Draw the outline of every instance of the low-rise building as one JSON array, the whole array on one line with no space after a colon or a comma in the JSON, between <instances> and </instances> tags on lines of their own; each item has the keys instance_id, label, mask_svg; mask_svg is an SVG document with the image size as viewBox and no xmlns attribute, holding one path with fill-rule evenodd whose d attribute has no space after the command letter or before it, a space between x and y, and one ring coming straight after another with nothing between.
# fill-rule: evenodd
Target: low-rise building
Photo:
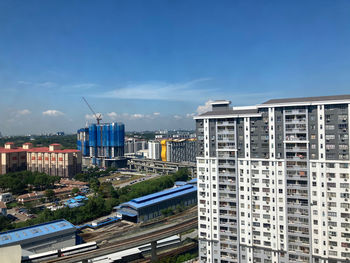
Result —
<instances>
[{"instance_id":1,"label":"low-rise building","mask_svg":"<svg viewBox=\"0 0 350 263\"><path fill-rule=\"evenodd\" d=\"M159 192L134 199L128 202L124 203L119 206L115 208L117 210L117 214L124 219L129 220L135 222L143 222L158 217L162 215L162 210L171 208L175 209L177 205L189 206L197 203L197 186L191 184L187 184L179 186Z\"/></svg>"},{"instance_id":2,"label":"low-rise building","mask_svg":"<svg viewBox=\"0 0 350 263\"><path fill-rule=\"evenodd\" d=\"M12 202L14 199L11 193L3 193L1 194L0 195L0 201L2 202L9 203L7 202Z\"/></svg>"},{"instance_id":3,"label":"low-rise building","mask_svg":"<svg viewBox=\"0 0 350 263\"><path fill-rule=\"evenodd\" d=\"M19 245L22 247L22 250L26 250L35 253L47 252L47 251L60 249L76 245L76 227L69 222L65 220L57 220L53 221L28 227L22 228L0 233L0 247Z\"/></svg>"},{"instance_id":4,"label":"low-rise building","mask_svg":"<svg viewBox=\"0 0 350 263\"><path fill-rule=\"evenodd\" d=\"M79 150L71 149L66 149L62 150L60 144L52 144L48 147L33 147L32 143L26 143L21 147L15 147L13 142L7 142L4 147L0 147L0 174L5 174L9 172L14 172L24 170L29 170L35 172L42 172L51 175L69 178L73 177L76 174L81 172L82 162L81 152Z\"/></svg>"},{"instance_id":5,"label":"low-rise building","mask_svg":"<svg viewBox=\"0 0 350 263\"><path fill-rule=\"evenodd\" d=\"M44 192L31 192L33 193L29 193L21 195L17 197L17 202L22 204L34 201L41 200L39 199L44 198Z\"/></svg>"},{"instance_id":6,"label":"low-rise building","mask_svg":"<svg viewBox=\"0 0 350 263\"><path fill-rule=\"evenodd\" d=\"M27 151L22 148L16 148L13 142L9 142L5 144L5 147L0 147L0 174L5 174L9 172L14 172L24 170L26 170L26 152Z\"/></svg>"},{"instance_id":7,"label":"low-rise building","mask_svg":"<svg viewBox=\"0 0 350 263\"><path fill-rule=\"evenodd\" d=\"M60 144L52 144L48 147L43 147L33 148L31 147L27 149L27 169L34 172L43 172L50 175L63 177L66 178L71 178L76 174L81 172L82 159L80 150L70 149L66 149L62 150Z\"/></svg>"},{"instance_id":8,"label":"low-rise building","mask_svg":"<svg viewBox=\"0 0 350 263\"><path fill-rule=\"evenodd\" d=\"M58 196L56 197L61 196L70 195L72 193L73 187L69 186L69 187L60 188L56 189L53 190L55 194L55 196Z\"/></svg>"}]
</instances>

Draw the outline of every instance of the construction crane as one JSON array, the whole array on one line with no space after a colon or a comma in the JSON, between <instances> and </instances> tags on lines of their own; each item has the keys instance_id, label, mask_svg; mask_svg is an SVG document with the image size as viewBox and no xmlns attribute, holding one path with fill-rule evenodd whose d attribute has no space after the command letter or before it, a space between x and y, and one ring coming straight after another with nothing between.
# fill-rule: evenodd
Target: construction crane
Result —
<instances>
[{"instance_id":1,"label":"construction crane","mask_svg":"<svg viewBox=\"0 0 350 263\"><path fill-rule=\"evenodd\" d=\"M98 125L99 124L100 124L101 119L102 121L102 116L101 114L97 115L87 101L83 96L82 98L85 102L93 114L96 119Z\"/></svg>"}]
</instances>

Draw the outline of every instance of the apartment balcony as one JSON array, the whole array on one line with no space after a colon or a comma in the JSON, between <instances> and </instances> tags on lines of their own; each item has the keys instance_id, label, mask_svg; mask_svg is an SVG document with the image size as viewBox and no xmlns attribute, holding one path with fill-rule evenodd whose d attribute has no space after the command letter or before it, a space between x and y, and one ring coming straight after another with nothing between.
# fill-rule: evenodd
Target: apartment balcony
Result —
<instances>
[{"instance_id":1,"label":"apartment balcony","mask_svg":"<svg viewBox=\"0 0 350 263\"><path fill-rule=\"evenodd\" d=\"M231 179L219 179L219 183L224 184L229 187L235 186L236 185L236 181Z\"/></svg>"},{"instance_id":2,"label":"apartment balcony","mask_svg":"<svg viewBox=\"0 0 350 263\"><path fill-rule=\"evenodd\" d=\"M308 203L298 202L287 202L287 205L290 207L303 207L307 208L309 206Z\"/></svg>"},{"instance_id":3,"label":"apartment balcony","mask_svg":"<svg viewBox=\"0 0 350 263\"><path fill-rule=\"evenodd\" d=\"M233 128L231 129L224 129L218 128L217 131L218 136L220 134L231 134L235 133L234 129Z\"/></svg>"},{"instance_id":4,"label":"apartment balcony","mask_svg":"<svg viewBox=\"0 0 350 263\"><path fill-rule=\"evenodd\" d=\"M226 159L234 159L236 158L234 153L229 154L227 153L218 151L217 156L219 157L217 158Z\"/></svg>"},{"instance_id":5,"label":"apartment balcony","mask_svg":"<svg viewBox=\"0 0 350 263\"><path fill-rule=\"evenodd\" d=\"M234 137L230 138L225 137L223 138L217 137L218 144L219 143L235 143L235 139Z\"/></svg>"},{"instance_id":6,"label":"apartment balcony","mask_svg":"<svg viewBox=\"0 0 350 263\"><path fill-rule=\"evenodd\" d=\"M286 168L289 169L298 171L302 170L306 171L307 169L307 165L297 165L299 164L289 165L287 163Z\"/></svg>"},{"instance_id":7,"label":"apartment balcony","mask_svg":"<svg viewBox=\"0 0 350 263\"><path fill-rule=\"evenodd\" d=\"M286 124L306 124L306 118L286 118L285 121Z\"/></svg>"},{"instance_id":8,"label":"apartment balcony","mask_svg":"<svg viewBox=\"0 0 350 263\"><path fill-rule=\"evenodd\" d=\"M234 126L235 124L235 122L233 121L217 121L217 126Z\"/></svg>"},{"instance_id":9,"label":"apartment balcony","mask_svg":"<svg viewBox=\"0 0 350 263\"><path fill-rule=\"evenodd\" d=\"M298 136L286 135L284 142L285 143L308 143L308 140L306 136Z\"/></svg>"},{"instance_id":10,"label":"apartment balcony","mask_svg":"<svg viewBox=\"0 0 350 263\"><path fill-rule=\"evenodd\" d=\"M305 115L306 113L306 109L292 109L290 110L286 110L284 111L285 115Z\"/></svg>"},{"instance_id":11,"label":"apartment balcony","mask_svg":"<svg viewBox=\"0 0 350 263\"><path fill-rule=\"evenodd\" d=\"M290 198L300 198L304 199L308 198L308 193L290 193L292 194L287 193L287 197Z\"/></svg>"},{"instance_id":12,"label":"apartment balcony","mask_svg":"<svg viewBox=\"0 0 350 263\"><path fill-rule=\"evenodd\" d=\"M289 156L287 154L286 159L289 161L303 161L307 159L307 158L306 154L297 154L299 155Z\"/></svg>"},{"instance_id":13,"label":"apartment balcony","mask_svg":"<svg viewBox=\"0 0 350 263\"><path fill-rule=\"evenodd\" d=\"M286 149L287 154L289 152L308 152L308 148L306 147L295 146L293 147L287 146Z\"/></svg>"},{"instance_id":14,"label":"apartment balcony","mask_svg":"<svg viewBox=\"0 0 350 263\"><path fill-rule=\"evenodd\" d=\"M296 133L306 133L307 131L306 127L304 128L305 127L301 128L296 128L297 127L293 128L286 128L285 130L286 134L293 133L291 134Z\"/></svg>"},{"instance_id":15,"label":"apartment balcony","mask_svg":"<svg viewBox=\"0 0 350 263\"><path fill-rule=\"evenodd\" d=\"M306 184L296 184L288 183L287 186L287 193L289 189L290 190L298 190L296 191L300 190L302 191L304 190L308 190L308 185Z\"/></svg>"}]
</instances>

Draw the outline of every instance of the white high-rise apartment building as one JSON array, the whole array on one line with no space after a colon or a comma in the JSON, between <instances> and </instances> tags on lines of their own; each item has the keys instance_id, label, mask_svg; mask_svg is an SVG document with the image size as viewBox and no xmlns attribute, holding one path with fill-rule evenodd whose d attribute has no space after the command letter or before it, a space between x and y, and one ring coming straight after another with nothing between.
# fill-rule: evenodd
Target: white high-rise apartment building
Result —
<instances>
[{"instance_id":1,"label":"white high-rise apartment building","mask_svg":"<svg viewBox=\"0 0 350 263\"><path fill-rule=\"evenodd\" d=\"M148 144L148 158L158 160L162 159L161 158L161 143L158 141L149 141Z\"/></svg>"},{"instance_id":2,"label":"white high-rise apartment building","mask_svg":"<svg viewBox=\"0 0 350 263\"><path fill-rule=\"evenodd\" d=\"M350 262L350 248L349 135L350 95L286 99L273 99L259 105L248 107L230 107L230 102L225 100L213 102L211 111L195 117L197 137L198 209L199 223L199 252L200 262L263 262L267 263L288 262Z\"/></svg>"}]
</instances>

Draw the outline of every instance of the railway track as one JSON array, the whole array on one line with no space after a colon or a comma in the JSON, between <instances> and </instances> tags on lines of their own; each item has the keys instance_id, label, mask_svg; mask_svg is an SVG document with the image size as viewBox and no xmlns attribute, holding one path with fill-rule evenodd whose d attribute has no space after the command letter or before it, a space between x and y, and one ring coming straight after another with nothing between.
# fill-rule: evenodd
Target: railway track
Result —
<instances>
[{"instance_id":1,"label":"railway track","mask_svg":"<svg viewBox=\"0 0 350 263\"><path fill-rule=\"evenodd\" d=\"M66 263L83 261L97 257L117 252L146 244L155 241L165 238L172 235L178 234L197 227L198 223L198 219L196 218L191 219L169 227L149 233L139 235L139 236L124 239L113 243L107 244L101 246L96 250L75 255L69 256L65 256L46 262L68 262Z\"/></svg>"}]
</instances>

